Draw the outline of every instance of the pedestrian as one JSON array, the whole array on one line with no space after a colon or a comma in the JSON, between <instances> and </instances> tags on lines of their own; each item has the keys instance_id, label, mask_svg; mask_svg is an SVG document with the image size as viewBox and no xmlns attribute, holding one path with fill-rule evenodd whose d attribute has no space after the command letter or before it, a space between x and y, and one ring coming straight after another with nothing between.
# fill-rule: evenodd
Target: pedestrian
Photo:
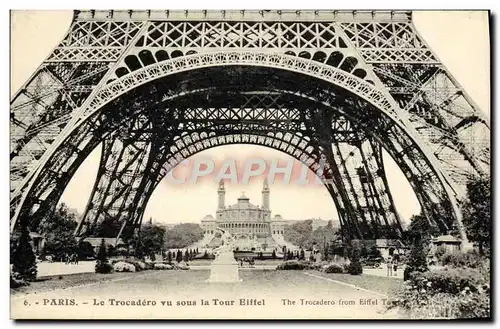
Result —
<instances>
[{"instance_id":1,"label":"pedestrian","mask_svg":"<svg viewBox=\"0 0 500 329\"><path fill-rule=\"evenodd\" d=\"M393 263L394 276L397 276L397 272L398 262L396 258L395 260L394 258Z\"/></svg>"},{"instance_id":2,"label":"pedestrian","mask_svg":"<svg viewBox=\"0 0 500 329\"><path fill-rule=\"evenodd\" d=\"M392 276L392 270L393 268L392 259L390 255L387 259L386 263L387 271L387 276Z\"/></svg>"}]
</instances>

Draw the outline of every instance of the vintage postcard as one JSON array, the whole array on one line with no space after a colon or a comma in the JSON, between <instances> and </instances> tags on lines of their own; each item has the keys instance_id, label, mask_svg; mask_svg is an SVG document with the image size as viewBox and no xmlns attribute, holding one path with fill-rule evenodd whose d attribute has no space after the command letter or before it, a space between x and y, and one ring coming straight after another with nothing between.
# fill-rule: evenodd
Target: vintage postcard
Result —
<instances>
[{"instance_id":1,"label":"vintage postcard","mask_svg":"<svg viewBox=\"0 0 500 329\"><path fill-rule=\"evenodd\" d=\"M10 192L10 295L11 319L490 319L491 184L489 11L289 10L141 10L11 11Z\"/></svg>"}]
</instances>

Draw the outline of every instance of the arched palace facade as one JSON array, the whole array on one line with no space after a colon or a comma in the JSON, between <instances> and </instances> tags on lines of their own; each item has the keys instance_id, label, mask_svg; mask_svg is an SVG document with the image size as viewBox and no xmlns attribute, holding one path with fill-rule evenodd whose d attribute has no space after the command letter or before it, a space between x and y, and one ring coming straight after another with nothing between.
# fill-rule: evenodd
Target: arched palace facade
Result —
<instances>
[{"instance_id":1,"label":"arched palace facade","mask_svg":"<svg viewBox=\"0 0 500 329\"><path fill-rule=\"evenodd\" d=\"M201 223L205 236L203 240L208 242L207 244L215 248L220 242L217 238L217 228L221 228L232 234L237 242L238 249L249 249L254 248L257 250L280 247L287 245L284 239L285 221L280 215L271 216L270 203L270 191L267 179L263 182L262 197L262 206L251 204L249 198L244 195L238 198L236 204L225 206L225 188L223 180L219 183L218 194L218 205L215 218L209 214L202 219Z\"/></svg>"}]
</instances>

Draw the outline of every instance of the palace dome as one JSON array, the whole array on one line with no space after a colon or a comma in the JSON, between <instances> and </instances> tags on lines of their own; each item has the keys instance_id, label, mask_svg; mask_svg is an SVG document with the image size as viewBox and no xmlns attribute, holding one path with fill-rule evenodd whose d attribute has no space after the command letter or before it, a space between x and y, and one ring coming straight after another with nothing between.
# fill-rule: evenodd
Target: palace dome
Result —
<instances>
[{"instance_id":1,"label":"palace dome","mask_svg":"<svg viewBox=\"0 0 500 329\"><path fill-rule=\"evenodd\" d=\"M205 221L215 221L215 219L211 214L207 214L209 215L204 216L202 220Z\"/></svg>"}]
</instances>

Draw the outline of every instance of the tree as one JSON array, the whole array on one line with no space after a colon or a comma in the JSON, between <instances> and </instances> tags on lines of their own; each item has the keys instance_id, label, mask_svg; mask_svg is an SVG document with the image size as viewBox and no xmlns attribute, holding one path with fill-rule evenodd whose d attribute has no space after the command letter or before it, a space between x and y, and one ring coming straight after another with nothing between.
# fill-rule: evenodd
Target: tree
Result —
<instances>
[{"instance_id":1,"label":"tree","mask_svg":"<svg viewBox=\"0 0 500 329\"><path fill-rule=\"evenodd\" d=\"M352 275L358 275L362 274L363 269L360 260L361 249L358 242L353 242L352 246L351 251L350 263L348 267L348 273Z\"/></svg>"},{"instance_id":2,"label":"tree","mask_svg":"<svg viewBox=\"0 0 500 329\"><path fill-rule=\"evenodd\" d=\"M70 255L77 251L78 249L77 241L72 232L65 231L61 230L56 230L52 232L45 234L45 242L43 250L43 253L53 255L57 260L63 261L66 254Z\"/></svg>"},{"instance_id":3,"label":"tree","mask_svg":"<svg viewBox=\"0 0 500 329\"><path fill-rule=\"evenodd\" d=\"M65 203L61 203L57 209L49 216L42 218L37 228L37 232L44 236L48 233L58 231L62 231L69 232L73 233L76 228L78 224L77 219L77 214L69 209Z\"/></svg>"},{"instance_id":4,"label":"tree","mask_svg":"<svg viewBox=\"0 0 500 329\"><path fill-rule=\"evenodd\" d=\"M369 251L368 255L373 258L381 258L382 256L381 252L376 246L372 246Z\"/></svg>"},{"instance_id":5,"label":"tree","mask_svg":"<svg viewBox=\"0 0 500 329\"><path fill-rule=\"evenodd\" d=\"M113 245L109 244L111 245L108 245L107 252L108 257L111 257L116 256L116 249Z\"/></svg>"},{"instance_id":6,"label":"tree","mask_svg":"<svg viewBox=\"0 0 500 329\"><path fill-rule=\"evenodd\" d=\"M189 253L187 249L186 248L183 259L185 261L183 262L188 262L189 260Z\"/></svg>"},{"instance_id":7,"label":"tree","mask_svg":"<svg viewBox=\"0 0 500 329\"><path fill-rule=\"evenodd\" d=\"M98 225L96 229L96 235L100 237L113 238L117 236L120 231L122 224L118 221L113 218L107 218L98 224Z\"/></svg>"},{"instance_id":8,"label":"tree","mask_svg":"<svg viewBox=\"0 0 500 329\"><path fill-rule=\"evenodd\" d=\"M198 246L196 249L196 255L200 254L199 253Z\"/></svg>"},{"instance_id":9,"label":"tree","mask_svg":"<svg viewBox=\"0 0 500 329\"><path fill-rule=\"evenodd\" d=\"M440 234L439 230L434 224L429 221L427 217L421 214L411 216L411 221L407 231L405 235L405 241L407 245L413 245L416 239L420 239L422 244L426 246L430 243L432 237Z\"/></svg>"},{"instance_id":10,"label":"tree","mask_svg":"<svg viewBox=\"0 0 500 329\"><path fill-rule=\"evenodd\" d=\"M404 280L409 280L411 272L424 272L428 271L428 267L427 262L425 249L421 237L417 236L414 240L410 254L404 272Z\"/></svg>"},{"instance_id":11,"label":"tree","mask_svg":"<svg viewBox=\"0 0 500 329\"><path fill-rule=\"evenodd\" d=\"M97 261L96 260L95 271L97 273L109 273L112 271L112 267L109 263L108 259L107 252L106 244L104 239L102 239L101 242L100 246L98 250Z\"/></svg>"},{"instance_id":12,"label":"tree","mask_svg":"<svg viewBox=\"0 0 500 329\"><path fill-rule=\"evenodd\" d=\"M273 250L272 255L272 259L276 259L276 254L275 250Z\"/></svg>"},{"instance_id":13,"label":"tree","mask_svg":"<svg viewBox=\"0 0 500 329\"><path fill-rule=\"evenodd\" d=\"M184 223L175 226L165 232L165 249L178 248L185 248L202 239L204 235L204 232L200 225L193 223Z\"/></svg>"},{"instance_id":14,"label":"tree","mask_svg":"<svg viewBox=\"0 0 500 329\"><path fill-rule=\"evenodd\" d=\"M346 258L348 255L346 251L346 247L342 241L340 240L335 240L337 241L333 241L330 246L330 254L332 255L336 255L341 257Z\"/></svg>"},{"instance_id":15,"label":"tree","mask_svg":"<svg viewBox=\"0 0 500 329\"><path fill-rule=\"evenodd\" d=\"M322 256L322 260L324 261L328 261L329 259L329 244L327 243L324 248L323 251Z\"/></svg>"},{"instance_id":16,"label":"tree","mask_svg":"<svg viewBox=\"0 0 500 329\"><path fill-rule=\"evenodd\" d=\"M158 224L151 224L147 223L147 224L142 225L140 233L140 238L143 248L145 254L150 255L153 253L159 253L163 250L165 243L165 235L166 229L162 226Z\"/></svg>"},{"instance_id":17,"label":"tree","mask_svg":"<svg viewBox=\"0 0 500 329\"><path fill-rule=\"evenodd\" d=\"M13 232L10 236L10 264L13 264L14 260L14 258L13 256L15 251L17 247L19 242L20 232Z\"/></svg>"},{"instance_id":18,"label":"tree","mask_svg":"<svg viewBox=\"0 0 500 329\"><path fill-rule=\"evenodd\" d=\"M179 264L181 262L183 257L182 254L181 250L179 248L176 255L176 260Z\"/></svg>"},{"instance_id":19,"label":"tree","mask_svg":"<svg viewBox=\"0 0 500 329\"><path fill-rule=\"evenodd\" d=\"M284 235L285 240L290 242L295 245L305 248L310 248L312 244L312 220L305 220L307 221L302 221L295 223L291 225L285 226Z\"/></svg>"},{"instance_id":20,"label":"tree","mask_svg":"<svg viewBox=\"0 0 500 329\"><path fill-rule=\"evenodd\" d=\"M84 260L91 257L94 257L94 250L92 246L88 241L80 240L77 246L77 254L79 258Z\"/></svg>"},{"instance_id":21,"label":"tree","mask_svg":"<svg viewBox=\"0 0 500 329\"><path fill-rule=\"evenodd\" d=\"M480 254L484 256L485 249L489 249L491 245L491 234L492 230L491 217L491 191L490 180L483 178L471 181L467 184L467 199L464 203L463 208L463 221L468 239L477 244Z\"/></svg>"},{"instance_id":22,"label":"tree","mask_svg":"<svg viewBox=\"0 0 500 329\"><path fill-rule=\"evenodd\" d=\"M301 260L305 260L305 253L304 249L301 249L300 251L300 255L299 259Z\"/></svg>"},{"instance_id":23,"label":"tree","mask_svg":"<svg viewBox=\"0 0 500 329\"><path fill-rule=\"evenodd\" d=\"M62 260L67 253L69 255L78 252L78 245L75 237L74 236L74 232L78 224L76 220L77 214L73 212L63 203L61 203L54 213L49 216L43 218L38 226L38 231L45 239L43 253L53 255L55 259Z\"/></svg>"},{"instance_id":24,"label":"tree","mask_svg":"<svg viewBox=\"0 0 500 329\"><path fill-rule=\"evenodd\" d=\"M329 243L334 240L338 239L337 229L333 227L332 221L328 221L327 225L322 227L319 227L311 233L311 243L313 244L315 243L319 245L324 245L325 241Z\"/></svg>"},{"instance_id":25,"label":"tree","mask_svg":"<svg viewBox=\"0 0 500 329\"><path fill-rule=\"evenodd\" d=\"M208 259L209 257L207 250L204 251L203 259Z\"/></svg>"},{"instance_id":26,"label":"tree","mask_svg":"<svg viewBox=\"0 0 500 329\"><path fill-rule=\"evenodd\" d=\"M12 257L12 269L13 273L17 273L20 278L28 281L32 281L36 279L37 273L37 268L36 259L31 243L31 239L28 232L27 228L23 228L19 237L18 241L17 246L14 251Z\"/></svg>"},{"instance_id":27,"label":"tree","mask_svg":"<svg viewBox=\"0 0 500 329\"><path fill-rule=\"evenodd\" d=\"M142 242L138 235L134 235L131 239L130 242L134 247L134 255L137 259L141 259L145 257L144 247Z\"/></svg>"},{"instance_id":28,"label":"tree","mask_svg":"<svg viewBox=\"0 0 500 329\"><path fill-rule=\"evenodd\" d=\"M172 253L173 252L169 251L167 253L167 261L170 265L172 261Z\"/></svg>"},{"instance_id":29,"label":"tree","mask_svg":"<svg viewBox=\"0 0 500 329\"><path fill-rule=\"evenodd\" d=\"M360 257L365 258L367 258L369 256L369 252L366 246L363 244L361 248Z\"/></svg>"}]
</instances>

